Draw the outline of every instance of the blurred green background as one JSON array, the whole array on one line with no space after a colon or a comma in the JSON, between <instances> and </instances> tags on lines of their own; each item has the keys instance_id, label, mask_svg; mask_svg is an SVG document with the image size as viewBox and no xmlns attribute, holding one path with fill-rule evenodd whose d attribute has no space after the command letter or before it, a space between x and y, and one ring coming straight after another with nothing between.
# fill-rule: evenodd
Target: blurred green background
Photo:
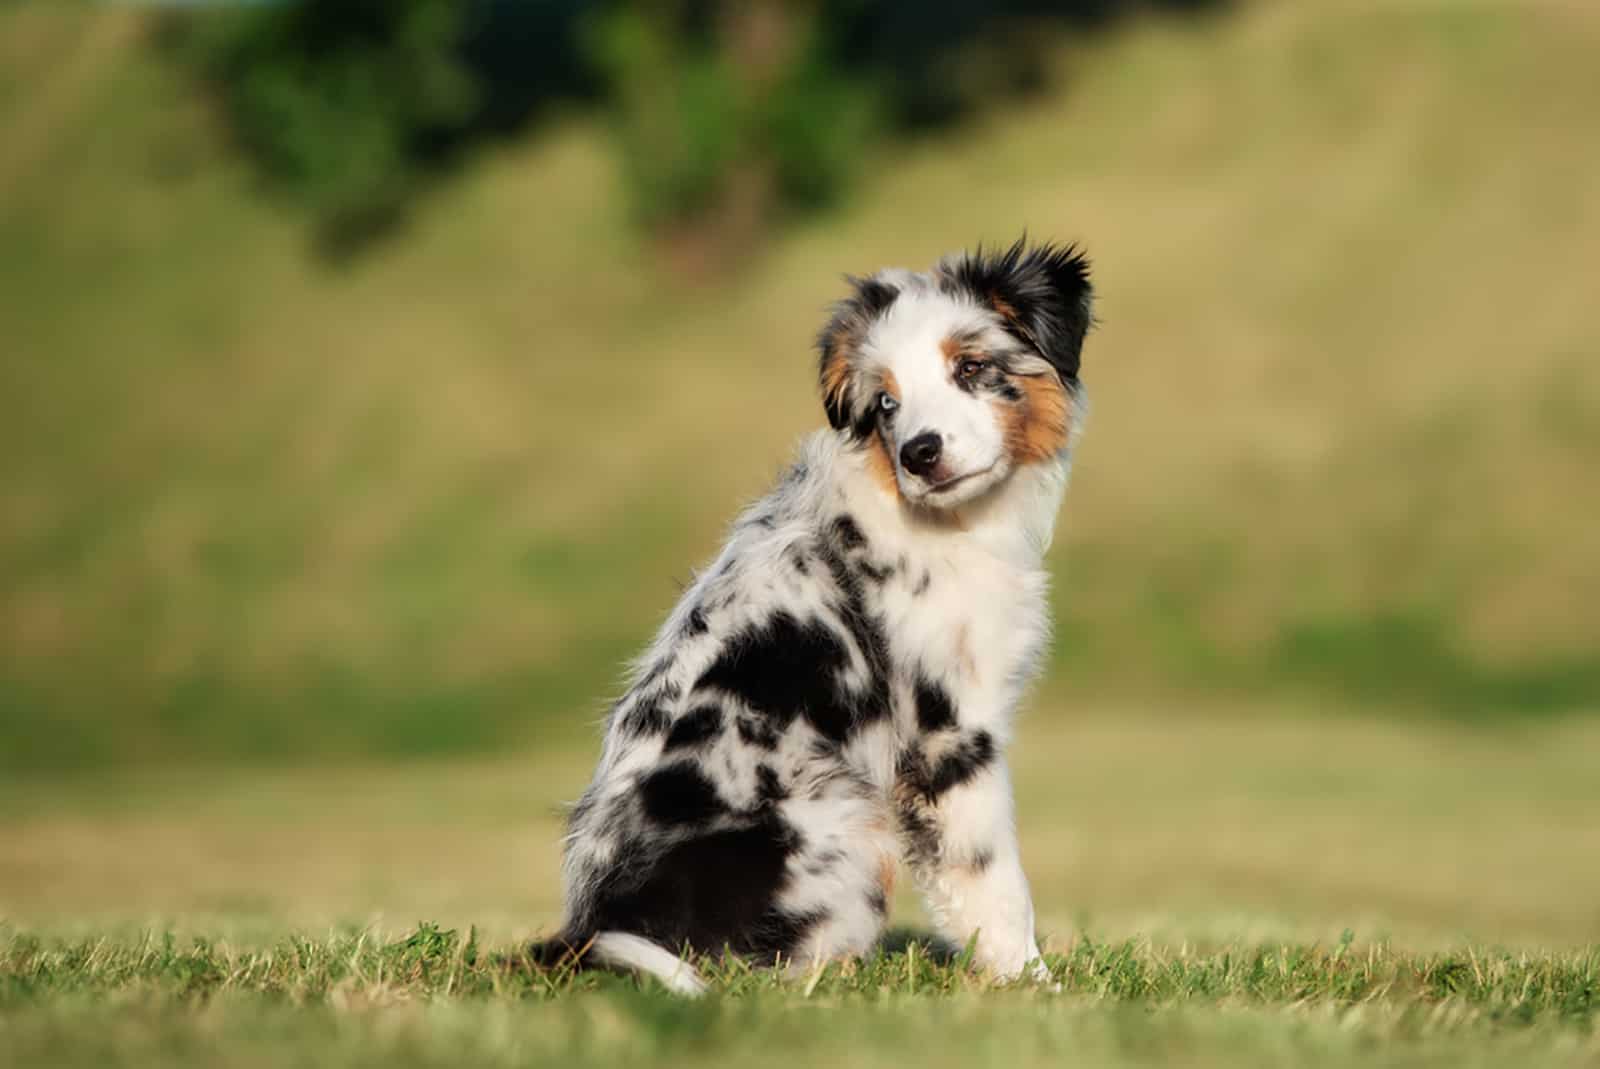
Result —
<instances>
[{"instance_id":1,"label":"blurred green background","mask_svg":"<svg viewBox=\"0 0 1600 1069\"><path fill-rule=\"evenodd\" d=\"M1092 411L1053 557L1058 641L1037 703L1050 718L1134 705L1184 718L1222 707L1494 724L1600 710L1600 553L1595 486L1600 457L1600 65L1600 8L1563 2L917 4L803 0L749 3L372 2L134 7L20 1L0 11L0 773L213 761L379 758L572 745L581 766L622 663L647 637L742 502L763 491L798 436L820 423L809 343L840 276L1029 234L1084 243L1096 263L1102 324L1085 351Z\"/></svg>"}]
</instances>

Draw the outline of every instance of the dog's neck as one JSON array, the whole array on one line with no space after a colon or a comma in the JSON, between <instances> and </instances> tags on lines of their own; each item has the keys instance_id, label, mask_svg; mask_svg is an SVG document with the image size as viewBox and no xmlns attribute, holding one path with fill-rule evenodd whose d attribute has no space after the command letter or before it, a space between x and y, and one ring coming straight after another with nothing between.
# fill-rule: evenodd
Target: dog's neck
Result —
<instances>
[{"instance_id":1,"label":"dog's neck","mask_svg":"<svg viewBox=\"0 0 1600 1069\"><path fill-rule=\"evenodd\" d=\"M868 528L899 535L897 539L937 544L944 539L977 547L1015 566L1030 570L1038 568L1051 544L1056 520L1070 472L1070 451L1064 450L1048 462L1024 464L1002 483L979 498L953 509L937 510L916 506L885 487L862 451L842 444L834 457L839 490L849 507Z\"/></svg>"}]
</instances>

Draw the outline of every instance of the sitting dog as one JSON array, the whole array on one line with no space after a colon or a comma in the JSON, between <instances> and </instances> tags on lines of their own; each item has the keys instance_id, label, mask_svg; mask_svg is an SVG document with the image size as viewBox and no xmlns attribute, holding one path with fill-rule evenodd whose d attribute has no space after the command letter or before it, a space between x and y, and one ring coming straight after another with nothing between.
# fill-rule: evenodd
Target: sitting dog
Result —
<instances>
[{"instance_id":1,"label":"sitting dog","mask_svg":"<svg viewBox=\"0 0 1600 1069\"><path fill-rule=\"evenodd\" d=\"M898 863L908 862L940 930L994 976L1046 978L1017 840L1005 751L1017 705L1048 641L1047 574L1043 567L1081 418L1080 351L1092 317L1088 263L1076 248L1018 243L1007 249L948 257L925 273L889 269L852 283L819 337L821 395L831 429L811 435L775 489L741 515L719 557L687 588L609 715L597 772L571 814L564 856L565 923L558 937L533 948L534 958L643 971L683 994L704 986L685 955L731 953L796 969L868 950L883 931Z\"/></svg>"}]
</instances>

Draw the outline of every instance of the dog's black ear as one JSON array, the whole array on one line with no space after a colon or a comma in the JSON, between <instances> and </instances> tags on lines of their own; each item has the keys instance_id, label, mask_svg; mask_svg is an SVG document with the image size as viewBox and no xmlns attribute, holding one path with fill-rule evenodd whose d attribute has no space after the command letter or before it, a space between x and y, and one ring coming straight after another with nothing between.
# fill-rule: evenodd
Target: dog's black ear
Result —
<instances>
[{"instance_id":1,"label":"dog's black ear","mask_svg":"<svg viewBox=\"0 0 1600 1069\"><path fill-rule=\"evenodd\" d=\"M857 278L846 276L853 289L852 295L834 305L830 319L818 336L819 364L819 382L824 406L830 425L837 430L849 429L858 434L864 433L861 425L867 421L866 430L870 430L870 408L863 415L857 383L859 376L858 360L860 347L873 321L885 311L900 294L895 286L876 278Z\"/></svg>"},{"instance_id":2,"label":"dog's black ear","mask_svg":"<svg viewBox=\"0 0 1600 1069\"><path fill-rule=\"evenodd\" d=\"M987 253L982 249L943 261L936 270L942 286L951 291L964 292L994 310L1005 320L1009 330L1049 362L1068 386L1077 384L1083 340L1092 322L1093 293L1087 257L1074 245L1041 244L1028 249L1025 236L1003 251Z\"/></svg>"}]
</instances>

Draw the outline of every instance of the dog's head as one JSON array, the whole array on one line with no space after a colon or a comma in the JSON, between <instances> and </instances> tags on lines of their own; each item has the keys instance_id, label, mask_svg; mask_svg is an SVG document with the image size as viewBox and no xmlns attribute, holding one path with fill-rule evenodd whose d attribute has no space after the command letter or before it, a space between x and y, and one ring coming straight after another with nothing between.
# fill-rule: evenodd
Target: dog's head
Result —
<instances>
[{"instance_id":1,"label":"dog's head","mask_svg":"<svg viewBox=\"0 0 1600 1069\"><path fill-rule=\"evenodd\" d=\"M1055 459L1070 444L1080 389L1078 374L1082 344L1091 320L1092 291L1087 260L1074 246L1028 246L1020 240L1005 251L948 256L927 273L892 270L851 281L854 293L838 305L819 338L821 392L830 424L872 452L882 474L909 503L946 509L969 502L998 486L1025 465Z\"/></svg>"}]
</instances>

